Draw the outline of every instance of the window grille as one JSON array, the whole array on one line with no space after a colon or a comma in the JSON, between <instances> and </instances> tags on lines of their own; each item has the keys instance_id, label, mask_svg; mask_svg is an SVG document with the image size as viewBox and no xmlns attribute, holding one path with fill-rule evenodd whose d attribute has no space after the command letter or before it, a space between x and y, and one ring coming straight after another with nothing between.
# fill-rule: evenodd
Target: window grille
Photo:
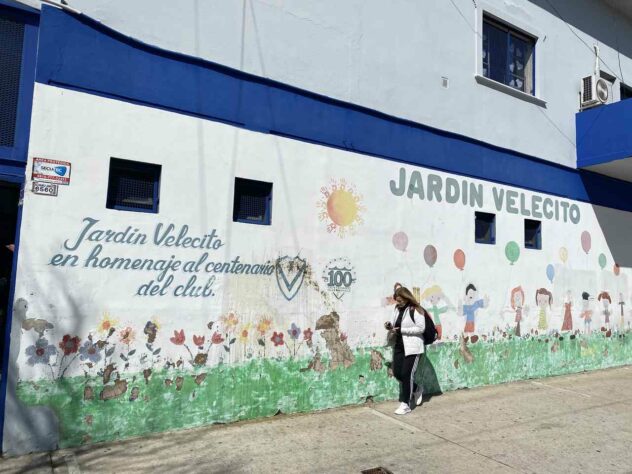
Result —
<instances>
[{"instance_id":1,"label":"window grille","mask_svg":"<svg viewBox=\"0 0 632 474\"><path fill-rule=\"evenodd\" d=\"M161 169L160 165L111 158L109 176L107 200L106 207L111 209L157 213Z\"/></svg>"},{"instance_id":2,"label":"window grille","mask_svg":"<svg viewBox=\"0 0 632 474\"><path fill-rule=\"evenodd\" d=\"M272 183L263 182L259 181L241 178L235 178L235 185L233 215L233 221L239 222L270 225L271 219Z\"/></svg>"},{"instance_id":3,"label":"window grille","mask_svg":"<svg viewBox=\"0 0 632 474\"><path fill-rule=\"evenodd\" d=\"M482 212L475 212L475 243L491 244L495 244L495 214Z\"/></svg>"},{"instance_id":4,"label":"window grille","mask_svg":"<svg viewBox=\"0 0 632 474\"><path fill-rule=\"evenodd\" d=\"M22 60L22 56L24 33L24 24L0 15L0 146L13 147L15 134Z\"/></svg>"}]
</instances>

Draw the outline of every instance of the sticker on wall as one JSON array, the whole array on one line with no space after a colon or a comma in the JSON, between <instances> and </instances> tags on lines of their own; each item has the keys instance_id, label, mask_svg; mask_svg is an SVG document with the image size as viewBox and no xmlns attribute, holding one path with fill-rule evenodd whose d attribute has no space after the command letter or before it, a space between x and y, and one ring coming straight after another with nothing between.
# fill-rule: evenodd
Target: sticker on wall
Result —
<instances>
[{"instance_id":1,"label":"sticker on wall","mask_svg":"<svg viewBox=\"0 0 632 474\"><path fill-rule=\"evenodd\" d=\"M32 191L34 194L50 196L58 196L58 185L53 183L44 182L38 181L33 181L32 186Z\"/></svg>"},{"instance_id":2,"label":"sticker on wall","mask_svg":"<svg viewBox=\"0 0 632 474\"><path fill-rule=\"evenodd\" d=\"M358 226L363 223L362 214L365 209L362 205L362 196L358 193L353 185L347 183L345 179L332 180L328 187L321 187L321 191L322 197L317 205L320 210L319 217L320 221L329 222L326 229L330 233L335 233L338 237L343 238L350 233L353 234Z\"/></svg>"},{"instance_id":3,"label":"sticker on wall","mask_svg":"<svg viewBox=\"0 0 632 474\"><path fill-rule=\"evenodd\" d=\"M34 157L33 162L33 166L32 179L45 182L54 183L61 185L69 185L71 172L71 163L69 162Z\"/></svg>"},{"instance_id":4,"label":"sticker on wall","mask_svg":"<svg viewBox=\"0 0 632 474\"><path fill-rule=\"evenodd\" d=\"M300 289L303 283L307 266L307 261L297 256L294 257L284 256L278 259L275 266L276 278L279 289L285 298L290 301L294 298Z\"/></svg>"},{"instance_id":5,"label":"sticker on wall","mask_svg":"<svg viewBox=\"0 0 632 474\"><path fill-rule=\"evenodd\" d=\"M343 297L343 296L351 291L351 287L356 281L356 273L350 261L345 258L338 258L330 260L323 271L322 278L325 283L327 290L331 292L340 301Z\"/></svg>"}]
</instances>

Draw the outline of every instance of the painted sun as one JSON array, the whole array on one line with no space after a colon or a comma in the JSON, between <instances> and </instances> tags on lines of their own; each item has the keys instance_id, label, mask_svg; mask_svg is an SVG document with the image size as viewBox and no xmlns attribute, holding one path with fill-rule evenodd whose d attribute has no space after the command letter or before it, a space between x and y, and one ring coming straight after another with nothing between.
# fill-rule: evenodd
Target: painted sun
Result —
<instances>
[{"instance_id":1,"label":"painted sun","mask_svg":"<svg viewBox=\"0 0 632 474\"><path fill-rule=\"evenodd\" d=\"M353 234L358 226L363 223L362 214L365 209L362 205L362 196L358 194L354 186L348 183L343 179L338 180L332 180L329 186L323 186L321 189L322 196L318 203L318 207L320 210L319 219L324 222L328 222L327 231L335 234L342 238L350 233Z\"/></svg>"}]
</instances>

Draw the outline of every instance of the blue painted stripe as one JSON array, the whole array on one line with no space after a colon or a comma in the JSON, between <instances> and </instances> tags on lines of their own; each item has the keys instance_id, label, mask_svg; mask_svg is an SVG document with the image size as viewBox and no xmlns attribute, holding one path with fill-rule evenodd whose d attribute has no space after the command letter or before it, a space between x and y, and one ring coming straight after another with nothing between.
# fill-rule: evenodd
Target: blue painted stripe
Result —
<instances>
[{"instance_id":1,"label":"blue painted stripe","mask_svg":"<svg viewBox=\"0 0 632 474\"><path fill-rule=\"evenodd\" d=\"M42 11L36 80L42 83L60 86L245 127L251 129L378 157L412 164L606 206L632 211L632 200L625 199L632 189L632 184L588 172L583 172L451 133L429 127L248 74L197 58L162 50L127 37L83 15L76 16L45 5Z\"/></svg>"}]
</instances>

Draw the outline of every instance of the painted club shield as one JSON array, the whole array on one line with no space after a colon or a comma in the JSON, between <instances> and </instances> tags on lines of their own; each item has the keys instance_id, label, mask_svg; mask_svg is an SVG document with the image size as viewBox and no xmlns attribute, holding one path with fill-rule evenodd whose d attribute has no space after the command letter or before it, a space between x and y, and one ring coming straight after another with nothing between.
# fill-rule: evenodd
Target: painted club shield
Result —
<instances>
[{"instance_id":1,"label":"painted club shield","mask_svg":"<svg viewBox=\"0 0 632 474\"><path fill-rule=\"evenodd\" d=\"M275 271L276 273L276 278L279 289L287 301L291 301L296 295L300 289L304 280L307 264L306 260L297 256L293 257L285 256L277 259Z\"/></svg>"}]
</instances>

